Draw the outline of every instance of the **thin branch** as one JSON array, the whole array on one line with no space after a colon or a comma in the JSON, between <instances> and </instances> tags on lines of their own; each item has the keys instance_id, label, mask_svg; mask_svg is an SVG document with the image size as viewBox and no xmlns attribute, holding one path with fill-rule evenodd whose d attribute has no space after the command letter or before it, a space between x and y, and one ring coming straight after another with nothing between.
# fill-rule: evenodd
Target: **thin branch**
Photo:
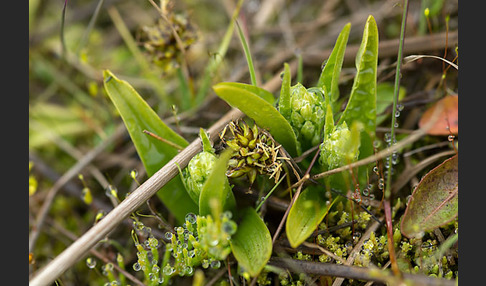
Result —
<instances>
[{"instance_id":1,"label":"thin branch","mask_svg":"<svg viewBox=\"0 0 486 286\"><path fill-rule=\"evenodd\" d=\"M325 263L297 260L286 258L271 258L268 264L281 268L287 269L292 272L299 273L306 272L304 273L324 276L341 277L351 279L380 282L385 283L390 282L398 282L389 271L376 268L367 268L355 266L349 266L332 263ZM416 283L413 285L445 286L451 286L456 285L456 281L442 278L432 277L420 274L415 274L403 273L404 279Z\"/></svg>"}]
</instances>

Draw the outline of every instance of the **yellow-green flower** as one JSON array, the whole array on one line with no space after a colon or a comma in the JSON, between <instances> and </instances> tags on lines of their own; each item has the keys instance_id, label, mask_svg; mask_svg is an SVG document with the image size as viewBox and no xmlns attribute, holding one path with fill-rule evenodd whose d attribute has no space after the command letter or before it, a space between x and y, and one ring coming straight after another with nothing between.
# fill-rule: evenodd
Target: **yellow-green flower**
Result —
<instances>
[{"instance_id":1,"label":"yellow-green flower","mask_svg":"<svg viewBox=\"0 0 486 286\"><path fill-rule=\"evenodd\" d=\"M269 134L260 129L254 124L251 128L245 121L232 121L227 126L220 137L227 147L231 148L234 152L229 162L229 167L227 172L227 176L233 178L241 177L246 175L252 184L255 179L257 174L266 174L278 181L282 168L282 164L279 159L278 154L279 148L272 139ZM233 137L228 140L224 138L228 128Z\"/></svg>"}]
</instances>

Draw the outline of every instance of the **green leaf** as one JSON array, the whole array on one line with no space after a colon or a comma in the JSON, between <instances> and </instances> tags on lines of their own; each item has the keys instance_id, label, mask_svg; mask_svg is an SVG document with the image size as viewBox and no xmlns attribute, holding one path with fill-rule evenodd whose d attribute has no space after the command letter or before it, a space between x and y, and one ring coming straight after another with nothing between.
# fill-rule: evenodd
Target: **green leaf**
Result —
<instances>
[{"instance_id":1,"label":"green leaf","mask_svg":"<svg viewBox=\"0 0 486 286\"><path fill-rule=\"evenodd\" d=\"M458 214L458 154L448 159L425 175L413 192L401 221L401 230L402 234L410 238L419 238L423 236L425 231L430 231L452 221Z\"/></svg>"},{"instance_id":2,"label":"green leaf","mask_svg":"<svg viewBox=\"0 0 486 286\"><path fill-rule=\"evenodd\" d=\"M249 47L243 32L240 27L237 21L236 24L240 40L242 44L247 61L251 80L252 85L255 86L257 85L256 79L256 75L251 55Z\"/></svg>"},{"instance_id":3,"label":"green leaf","mask_svg":"<svg viewBox=\"0 0 486 286\"><path fill-rule=\"evenodd\" d=\"M288 64L289 63L284 63L284 69L282 82L279 100L279 106L278 104L279 111L285 119L290 122L291 118L291 106L290 99L291 79L291 75L290 68Z\"/></svg>"},{"instance_id":4,"label":"green leaf","mask_svg":"<svg viewBox=\"0 0 486 286\"><path fill-rule=\"evenodd\" d=\"M302 192L293 205L288 215L286 223L286 234L290 244L294 248L298 247L303 242L316 230L318 226L328 212L331 206L333 205L337 198L336 197L330 205L325 204L327 203L325 192L325 188L321 187L310 186Z\"/></svg>"},{"instance_id":5,"label":"green leaf","mask_svg":"<svg viewBox=\"0 0 486 286\"><path fill-rule=\"evenodd\" d=\"M246 208L241 213L241 221L238 226L237 231L232 237L230 241L230 244L233 254L241 267L252 276L254 277L258 275L267 263L271 256L272 252L272 239L269 231L264 222L253 208Z\"/></svg>"},{"instance_id":6,"label":"green leaf","mask_svg":"<svg viewBox=\"0 0 486 286\"><path fill-rule=\"evenodd\" d=\"M266 129L270 132L276 141L283 145L283 146L291 156L297 156L297 144L296 137L288 121L279 113L275 107L266 100L259 96L264 93L262 89L250 85L239 83L224 82L215 85L213 88L218 96L234 107L239 109L249 117L252 118L259 127Z\"/></svg>"},{"instance_id":7,"label":"green leaf","mask_svg":"<svg viewBox=\"0 0 486 286\"><path fill-rule=\"evenodd\" d=\"M337 39L332 52L331 53L325 64L325 66L322 70L317 86L323 88L321 87L325 86L331 99L331 102L335 102L339 96L339 91L338 86L339 82L339 78L342 66L347 43L350 31L351 24L349 23L344 26Z\"/></svg>"},{"instance_id":8,"label":"green leaf","mask_svg":"<svg viewBox=\"0 0 486 286\"><path fill-rule=\"evenodd\" d=\"M143 130L148 130L169 141L184 147L188 145L187 141L176 133L166 125L128 82L116 78L114 74L107 70L103 71L105 90L121 116L132 140L147 172L148 176L152 176L156 172L177 154L179 150L168 144L160 141L144 133ZM189 212L197 213L197 205L191 200L184 187L179 176L177 176L168 182L157 194L167 207L175 216L179 221L183 222L185 215Z\"/></svg>"},{"instance_id":9,"label":"green leaf","mask_svg":"<svg viewBox=\"0 0 486 286\"><path fill-rule=\"evenodd\" d=\"M349 101L346 108L341 117L339 123L346 122L349 127L353 121L358 120L364 124L364 129L372 139L375 137L376 122L376 85L377 71L378 49L378 30L374 18L370 15L367 21L364 29L362 41L356 57L356 63L357 73L353 83Z\"/></svg>"},{"instance_id":10,"label":"green leaf","mask_svg":"<svg viewBox=\"0 0 486 286\"><path fill-rule=\"evenodd\" d=\"M236 204L235 199L227 178L226 173L228 162L232 155L232 150L227 149L223 152L215 163L214 163L212 171L204 185L199 196L199 214L204 216L210 214L216 219L218 219L224 210L229 210L234 211Z\"/></svg>"}]
</instances>

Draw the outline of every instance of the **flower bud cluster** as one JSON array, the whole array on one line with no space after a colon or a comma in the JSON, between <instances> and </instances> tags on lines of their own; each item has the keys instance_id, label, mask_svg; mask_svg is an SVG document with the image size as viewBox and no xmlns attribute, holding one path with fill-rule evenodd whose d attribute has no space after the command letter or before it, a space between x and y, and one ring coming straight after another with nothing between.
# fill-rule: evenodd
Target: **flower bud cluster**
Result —
<instances>
[{"instance_id":1,"label":"flower bud cluster","mask_svg":"<svg viewBox=\"0 0 486 286\"><path fill-rule=\"evenodd\" d=\"M292 126L297 138L298 143L300 146L300 150L304 151L314 146L318 145L321 141L321 132L324 126L325 114L325 107L324 94L322 89L316 87L307 89L300 83L298 83L290 88L290 104L291 110L289 123Z\"/></svg>"},{"instance_id":2,"label":"flower bud cluster","mask_svg":"<svg viewBox=\"0 0 486 286\"><path fill-rule=\"evenodd\" d=\"M241 177L246 175L252 184L255 179L257 174L266 174L278 181L282 168L282 164L279 160L278 153L280 146L277 146L270 136L255 125L251 127L245 121L231 121L220 135L222 142L235 152L229 161L229 167L226 175L231 178ZM231 139L224 139L228 128L232 135Z\"/></svg>"},{"instance_id":3,"label":"flower bud cluster","mask_svg":"<svg viewBox=\"0 0 486 286\"><path fill-rule=\"evenodd\" d=\"M189 21L186 15L173 13L169 7L164 7L167 21L161 18L155 26L143 26L138 35L138 39L152 59L155 64L161 67L164 73L169 73L174 71L179 65L180 59L182 55L179 45L180 43L186 49L197 41L197 33L195 28ZM174 37L176 32L180 41Z\"/></svg>"}]
</instances>

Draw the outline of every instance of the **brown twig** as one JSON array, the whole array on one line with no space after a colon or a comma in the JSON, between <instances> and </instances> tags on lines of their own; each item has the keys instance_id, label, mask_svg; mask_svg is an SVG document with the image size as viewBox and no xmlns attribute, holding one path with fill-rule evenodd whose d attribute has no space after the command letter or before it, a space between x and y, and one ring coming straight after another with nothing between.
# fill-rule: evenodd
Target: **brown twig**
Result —
<instances>
[{"instance_id":1,"label":"brown twig","mask_svg":"<svg viewBox=\"0 0 486 286\"><path fill-rule=\"evenodd\" d=\"M373 281L384 283L393 282L397 282L390 272L376 268L367 268L355 266L340 265L333 263L325 263L297 260L286 258L271 258L268 264L277 267L287 269L292 272L299 273L306 272L304 273L325 276L338 277L342 277L350 279ZM456 281L442 278L430 277L425 275L404 273L404 279L416 283L413 285L445 286L451 286L456 285Z\"/></svg>"}]
</instances>

